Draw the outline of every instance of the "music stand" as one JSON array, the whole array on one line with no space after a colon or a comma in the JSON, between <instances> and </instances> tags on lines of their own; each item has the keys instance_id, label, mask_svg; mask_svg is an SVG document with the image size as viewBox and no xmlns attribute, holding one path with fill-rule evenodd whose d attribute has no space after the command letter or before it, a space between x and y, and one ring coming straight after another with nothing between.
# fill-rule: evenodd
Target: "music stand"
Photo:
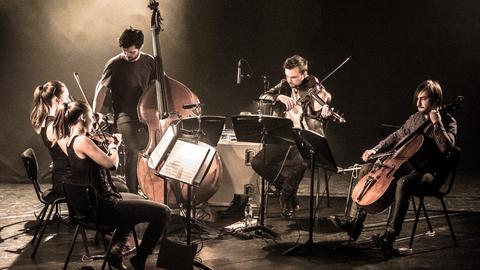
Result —
<instances>
[{"instance_id":1,"label":"music stand","mask_svg":"<svg viewBox=\"0 0 480 270\"><path fill-rule=\"evenodd\" d=\"M298 150L304 159L310 160L311 171L310 188L310 201L309 224L309 235L308 239L305 243L293 247L281 254L284 255L289 255L301 250L306 249L311 250L315 246L320 246L313 242L313 228L315 220L314 213L314 175L315 173L314 166L318 166L326 170L336 172L338 171L335 160L334 159L325 137L313 131L294 129L294 135Z\"/></svg>"},{"instance_id":2,"label":"music stand","mask_svg":"<svg viewBox=\"0 0 480 270\"><path fill-rule=\"evenodd\" d=\"M271 116L260 115L242 115L232 116L232 121L237 141L248 142L261 143L264 151L263 158L265 165L267 152L265 145L268 144L279 144L290 145L295 143L292 132L293 124L290 119ZM279 235L264 225L265 217L265 180L262 176L261 182L260 217L259 225L253 226L245 229L245 231L257 231L266 232L275 238Z\"/></svg>"},{"instance_id":3,"label":"music stand","mask_svg":"<svg viewBox=\"0 0 480 270\"><path fill-rule=\"evenodd\" d=\"M206 143L212 146L216 147L221 136L224 126L225 121L225 117L221 116L202 116L198 117L190 117L181 119L177 126L181 131L194 132L200 131L198 135L198 140L202 142Z\"/></svg>"},{"instance_id":4,"label":"music stand","mask_svg":"<svg viewBox=\"0 0 480 270\"><path fill-rule=\"evenodd\" d=\"M187 246L192 246L191 241L191 230L192 194L192 187L200 185L208 169L214 158L216 152L215 148L202 142L191 142L178 139L170 150L168 156L163 164L161 170L157 173L165 179L173 180L187 184L186 222L186 230ZM198 268L208 270L213 269L196 260L193 260L192 265ZM196 249L197 245L192 245Z\"/></svg>"}]
</instances>

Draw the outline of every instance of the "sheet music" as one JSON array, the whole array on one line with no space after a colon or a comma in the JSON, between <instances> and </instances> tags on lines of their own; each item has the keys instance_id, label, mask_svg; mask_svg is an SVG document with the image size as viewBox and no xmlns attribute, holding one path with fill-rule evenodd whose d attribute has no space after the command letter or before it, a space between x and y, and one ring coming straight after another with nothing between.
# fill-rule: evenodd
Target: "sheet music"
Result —
<instances>
[{"instance_id":1,"label":"sheet music","mask_svg":"<svg viewBox=\"0 0 480 270\"><path fill-rule=\"evenodd\" d=\"M167 159L162 167L160 171L160 175L169 178L181 181L190 184L192 184L193 181L209 152L209 148L203 146L180 140L177 140L170 153Z\"/></svg>"},{"instance_id":2,"label":"sheet music","mask_svg":"<svg viewBox=\"0 0 480 270\"><path fill-rule=\"evenodd\" d=\"M160 141L150 155L147 161L148 167L149 167L154 170L156 170L156 169L159 164L161 160L163 160L168 149L170 147L176 136L176 129L173 125L168 128Z\"/></svg>"}]
</instances>

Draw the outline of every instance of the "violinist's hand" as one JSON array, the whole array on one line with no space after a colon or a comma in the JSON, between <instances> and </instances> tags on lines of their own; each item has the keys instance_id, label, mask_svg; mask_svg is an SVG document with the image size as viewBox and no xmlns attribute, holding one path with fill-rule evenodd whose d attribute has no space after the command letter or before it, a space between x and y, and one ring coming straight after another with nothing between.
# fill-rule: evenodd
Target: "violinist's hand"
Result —
<instances>
[{"instance_id":1,"label":"violinist's hand","mask_svg":"<svg viewBox=\"0 0 480 270\"><path fill-rule=\"evenodd\" d=\"M328 104L326 104L322 106L321 113L322 118L326 119L331 117L332 116L332 112Z\"/></svg>"},{"instance_id":2,"label":"violinist's hand","mask_svg":"<svg viewBox=\"0 0 480 270\"><path fill-rule=\"evenodd\" d=\"M96 121L99 125L105 122L104 117L104 115L103 114L99 112L95 112L94 115Z\"/></svg>"},{"instance_id":3,"label":"violinist's hand","mask_svg":"<svg viewBox=\"0 0 480 270\"><path fill-rule=\"evenodd\" d=\"M433 124L437 123L441 121L441 116L438 110L435 108L436 109L432 109L429 113L429 117L431 121Z\"/></svg>"},{"instance_id":4,"label":"violinist's hand","mask_svg":"<svg viewBox=\"0 0 480 270\"><path fill-rule=\"evenodd\" d=\"M286 107L286 111L288 111L294 108L296 104L296 102L290 97L283 95L279 95L276 100L282 102Z\"/></svg>"},{"instance_id":5,"label":"violinist's hand","mask_svg":"<svg viewBox=\"0 0 480 270\"><path fill-rule=\"evenodd\" d=\"M117 145L120 145L122 141L122 134L118 133L114 133L113 135L112 133L112 137L116 140L115 141L114 143Z\"/></svg>"},{"instance_id":6,"label":"violinist's hand","mask_svg":"<svg viewBox=\"0 0 480 270\"><path fill-rule=\"evenodd\" d=\"M362 159L365 163L369 158L370 156L376 154L377 152L377 151L373 149L369 149L365 151L362 156Z\"/></svg>"}]
</instances>

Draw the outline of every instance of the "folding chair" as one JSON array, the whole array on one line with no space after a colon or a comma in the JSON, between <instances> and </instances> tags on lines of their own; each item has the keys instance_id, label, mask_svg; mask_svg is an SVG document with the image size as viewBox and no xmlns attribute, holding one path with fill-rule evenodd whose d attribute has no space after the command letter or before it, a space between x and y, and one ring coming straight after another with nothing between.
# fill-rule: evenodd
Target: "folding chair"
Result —
<instances>
[{"instance_id":1,"label":"folding chair","mask_svg":"<svg viewBox=\"0 0 480 270\"><path fill-rule=\"evenodd\" d=\"M32 148L27 148L21 155L28 177L33 185L38 199L44 206L37 218L36 230L33 238L30 244L34 244L34 248L31 255L31 258L34 259L37 251L42 239L45 230L51 219L51 215L54 208L58 211L58 204L66 202L65 197L61 194L51 189L44 191L43 192L38 182L38 166L35 153ZM48 214L46 220L45 217L48 210Z\"/></svg>"}]
</instances>

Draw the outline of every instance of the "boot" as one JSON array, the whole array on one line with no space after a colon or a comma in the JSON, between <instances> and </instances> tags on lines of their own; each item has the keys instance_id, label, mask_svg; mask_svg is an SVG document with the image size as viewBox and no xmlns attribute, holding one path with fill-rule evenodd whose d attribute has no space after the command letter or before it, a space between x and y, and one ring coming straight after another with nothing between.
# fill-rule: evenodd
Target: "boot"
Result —
<instances>
[{"instance_id":1,"label":"boot","mask_svg":"<svg viewBox=\"0 0 480 270\"><path fill-rule=\"evenodd\" d=\"M246 195L238 194L234 194L233 200L232 200L231 204L226 210L218 212L218 215L225 218L232 217L240 217L244 215L244 211L248 198Z\"/></svg>"},{"instance_id":2,"label":"boot","mask_svg":"<svg viewBox=\"0 0 480 270\"><path fill-rule=\"evenodd\" d=\"M373 236L372 239L373 243L382 250L383 253L388 256L398 255L399 253L398 249L394 248L393 244L395 241L396 236L393 232L385 231L385 232L382 236L378 235Z\"/></svg>"},{"instance_id":3,"label":"boot","mask_svg":"<svg viewBox=\"0 0 480 270\"><path fill-rule=\"evenodd\" d=\"M279 199L280 203L281 212L281 216L285 218L289 218L293 215L294 211L293 202L292 204L293 198L294 196L287 193L283 191L281 191Z\"/></svg>"},{"instance_id":4,"label":"boot","mask_svg":"<svg viewBox=\"0 0 480 270\"><path fill-rule=\"evenodd\" d=\"M123 258L122 247L115 244L112 248L112 249L109 255L108 260L109 264L113 267L120 270L127 270L127 268L125 264L123 262Z\"/></svg>"},{"instance_id":5,"label":"boot","mask_svg":"<svg viewBox=\"0 0 480 270\"><path fill-rule=\"evenodd\" d=\"M361 213L360 212L357 218L349 217L345 217L333 216L329 217L329 219L332 223L334 226L343 231L347 232L348 235L352 241L356 241L360 235L362 231L364 226L364 222L366 215L367 214Z\"/></svg>"},{"instance_id":6,"label":"boot","mask_svg":"<svg viewBox=\"0 0 480 270\"><path fill-rule=\"evenodd\" d=\"M138 270L144 270L145 268L146 261L148 256L153 253L153 249L146 249L141 247L143 246L140 246L138 250L137 248L137 254L133 256L130 260L130 264L132 265L133 269Z\"/></svg>"}]
</instances>

